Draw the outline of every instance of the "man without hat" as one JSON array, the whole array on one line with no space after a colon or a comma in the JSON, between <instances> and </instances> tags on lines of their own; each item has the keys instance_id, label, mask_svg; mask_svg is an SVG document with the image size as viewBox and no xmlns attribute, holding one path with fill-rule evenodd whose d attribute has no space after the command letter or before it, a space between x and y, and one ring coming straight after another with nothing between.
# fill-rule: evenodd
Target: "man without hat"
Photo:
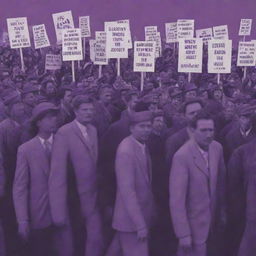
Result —
<instances>
[{"instance_id":1,"label":"man without hat","mask_svg":"<svg viewBox=\"0 0 256 256\"><path fill-rule=\"evenodd\" d=\"M85 247L85 252L79 252L87 256L102 256L103 244L102 227L97 198L98 198L98 174L97 170L98 156L98 141L96 128L92 124L93 118L95 111L94 103L92 99L82 95L75 97L72 101L73 108L76 116L75 120L61 127L56 134L52 152L51 170L49 180L49 194L52 218L54 224L61 228L67 228L71 224L74 228L74 237L75 249L74 255L79 255L77 250ZM86 238L82 235L82 230L86 230ZM78 243L80 240L83 244Z\"/></svg>"}]
</instances>

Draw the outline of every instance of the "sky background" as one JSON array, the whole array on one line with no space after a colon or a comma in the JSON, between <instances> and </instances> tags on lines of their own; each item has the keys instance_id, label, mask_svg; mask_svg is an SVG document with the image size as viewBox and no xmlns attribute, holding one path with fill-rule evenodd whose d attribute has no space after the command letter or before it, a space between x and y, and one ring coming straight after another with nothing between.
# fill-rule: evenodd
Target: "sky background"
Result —
<instances>
[{"instance_id":1,"label":"sky background","mask_svg":"<svg viewBox=\"0 0 256 256\"><path fill-rule=\"evenodd\" d=\"M1 5L0 12L0 28L7 31L6 18L23 17L27 17L29 25L45 24L51 42L55 43L56 39L52 17L52 13L72 10L75 26L78 27L78 16L85 16L89 15L91 20L91 29L93 37L95 31L104 29L104 21L109 21L121 19L129 19L132 33L132 37L136 36L138 40L144 40L144 26L151 25L157 25L162 37L165 37L165 29L164 24L168 22L173 22L179 19L195 19L195 29L199 29L228 24L230 38L237 42L239 38L238 33L240 21L241 18L253 18L252 35L245 40L256 39L256 0L69 0L0 0Z\"/></svg>"}]
</instances>

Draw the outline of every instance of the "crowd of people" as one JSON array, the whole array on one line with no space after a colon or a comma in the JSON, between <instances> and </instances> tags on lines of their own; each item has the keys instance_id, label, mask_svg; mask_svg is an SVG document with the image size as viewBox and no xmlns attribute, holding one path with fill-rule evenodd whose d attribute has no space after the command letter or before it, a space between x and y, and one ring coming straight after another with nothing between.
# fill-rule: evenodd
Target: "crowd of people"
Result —
<instances>
[{"instance_id":1,"label":"crowd of people","mask_svg":"<svg viewBox=\"0 0 256 256\"><path fill-rule=\"evenodd\" d=\"M102 67L102 73L99 78L99 68L90 61L87 43L85 60L75 64L75 82L72 81L71 63L65 61L59 71L45 71L45 53L61 54L61 48L53 47L38 50L24 48L25 71L21 70L19 52L6 45L0 46L0 248L0 256L66 256L122 256L186 256L254 256L256 251L256 175L256 142L255 138L256 92L256 67L247 68L245 77L243 68L236 66L237 52L235 48L232 52L232 68L230 74L222 74L218 84L216 74L207 74L207 48L203 51L203 73L191 75L190 82L187 74L177 72L178 54L173 45L163 44L162 56L156 59L155 73L146 73L141 92L141 74L133 72L133 51L129 49L129 58L121 60L121 75L117 76L116 60L109 60L109 64Z\"/></svg>"}]
</instances>

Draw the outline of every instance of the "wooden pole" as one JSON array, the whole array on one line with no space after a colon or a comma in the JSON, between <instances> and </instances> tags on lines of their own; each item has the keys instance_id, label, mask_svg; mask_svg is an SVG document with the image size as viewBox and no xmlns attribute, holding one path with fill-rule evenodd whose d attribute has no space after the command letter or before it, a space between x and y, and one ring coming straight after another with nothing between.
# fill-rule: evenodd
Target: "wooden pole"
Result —
<instances>
[{"instance_id":1,"label":"wooden pole","mask_svg":"<svg viewBox=\"0 0 256 256\"><path fill-rule=\"evenodd\" d=\"M144 85L144 72L141 72L141 83L140 90L143 91Z\"/></svg>"},{"instance_id":2,"label":"wooden pole","mask_svg":"<svg viewBox=\"0 0 256 256\"><path fill-rule=\"evenodd\" d=\"M75 82L75 64L74 66L75 62L73 60L72 63L72 81Z\"/></svg>"},{"instance_id":3,"label":"wooden pole","mask_svg":"<svg viewBox=\"0 0 256 256\"><path fill-rule=\"evenodd\" d=\"M120 76L120 58L118 58L117 61L117 76Z\"/></svg>"},{"instance_id":4,"label":"wooden pole","mask_svg":"<svg viewBox=\"0 0 256 256\"><path fill-rule=\"evenodd\" d=\"M217 76L217 83L219 86L220 82L220 73L218 73Z\"/></svg>"},{"instance_id":5,"label":"wooden pole","mask_svg":"<svg viewBox=\"0 0 256 256\"><path fill-rule=\"evenodd\" d=\"M189 71L188 76L188 82L191 82L191 73Z\"/></svg>"},{"instance_id":6,"label":"wooden pole","mask_svg":"<svg viewBox=\"0 0 256 256\"><path fill-rule=\"evenodd\" d=\"M85 38L81 39L83 40L83 55L85 56L83 56L85 60L86 54L86 42Z\"/></svg>"},{"instance_id":7,"label":"wooden pole","mask_svg":"<svg viewBox=\"0 0 256 256\"><path fill-rule=\"evenodd\" d=\"M99 65L99 78L103 77L102 76L102 65Z\"/></svg>"},{"instance_id":8,"label":"wooden pole","mask_svg":"<svg viewBox=\"0 0 256 256\"><path fill-rule=\"evenodd\" d=\"M22 48L19 48L20 52L21 64L21 68L22 72L25 72L25 68L24 61L23 52Z\"/></svg>"}]
</instances>

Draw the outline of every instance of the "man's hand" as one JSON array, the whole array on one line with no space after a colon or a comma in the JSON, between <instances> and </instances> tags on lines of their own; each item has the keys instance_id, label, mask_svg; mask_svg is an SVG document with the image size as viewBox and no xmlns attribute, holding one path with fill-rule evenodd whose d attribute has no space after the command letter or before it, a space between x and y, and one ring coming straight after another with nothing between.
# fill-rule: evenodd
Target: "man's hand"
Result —
<instances>
[{"instance_id":1,"label":"man's hand","mask_svg":"<svg viewBox=\"0 0 256 256\"><path fill-rule=\"evenodd\" d=\"M19 223L19 225L18 232L20 236L21 236L23 240L27 241L29 236L30 230L29 223L24 221L24 222Z\"/></svg>"},{"instance_id":2,"label":"man's hand","mask_svg":"<svg viewBox=\"0 0 256 256\"><path fill-rule=\"evenodd\" d=\"M180 238L179 241L179 247L181 248L186 252L190 252L192 248L192 241L191 236L186 236L188 237Z\"/></svg>"},{"instance_id":3,"label":"man's hand","mask_svg":"<svg viewBox=\"0 0 256 256\"><path fill-rule=\"evenodd\" d=\"M143 241L142 242L147 240L148 236L148 232L147 228L142 228L144 229L139 229L141 230L137 231L137 236L139 241Z\"/></svg>"}]
</instances>

